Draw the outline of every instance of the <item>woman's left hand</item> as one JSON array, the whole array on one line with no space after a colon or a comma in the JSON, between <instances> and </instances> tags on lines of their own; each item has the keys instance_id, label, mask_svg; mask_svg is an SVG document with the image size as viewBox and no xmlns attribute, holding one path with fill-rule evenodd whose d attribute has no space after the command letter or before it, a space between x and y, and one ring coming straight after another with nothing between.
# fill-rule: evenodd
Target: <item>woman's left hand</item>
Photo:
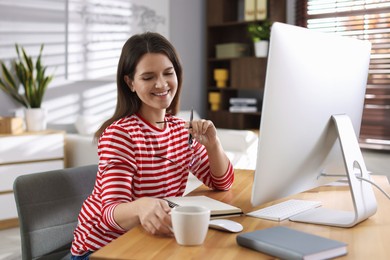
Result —
<instances>
[{"instance_id":1,"label":"woman's left hand","mask_svg":"<svg viewBox=\"0 0 390 260\"><path fill-rule=\"evenodd\" d=\"M201 120L193 120L192 123L192 128L189 129L190 134L192 134L192 137L196 139L198 142L207 147L210 146L214 145L217 139L216 129L212 121L203 119L199 119ZM186 126L189 127L189 123L187 121Z\"/></svg>"}]
</instances>

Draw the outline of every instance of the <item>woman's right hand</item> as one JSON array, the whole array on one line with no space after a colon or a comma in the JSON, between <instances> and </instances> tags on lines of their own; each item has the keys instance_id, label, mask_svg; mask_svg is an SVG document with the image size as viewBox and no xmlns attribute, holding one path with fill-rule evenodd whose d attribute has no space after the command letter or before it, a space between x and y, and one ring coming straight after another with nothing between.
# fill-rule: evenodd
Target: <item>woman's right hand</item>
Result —
<instances>
[{"instance_id":1,"label":"woman's right hand","mask_svg":"<svg viewBox=\"0 0 390 260\"><path fill-rule=\"evenodd\" d=\"M171 218L170 214L171 209L168 204L165 200L154 198L148 197L144 197L137 200L138 208L138 213L139 221L143 228L149 233L155 235L159 235L172 236L173 234L171 227L172 227Z\"/></svg>"}]
</instances>

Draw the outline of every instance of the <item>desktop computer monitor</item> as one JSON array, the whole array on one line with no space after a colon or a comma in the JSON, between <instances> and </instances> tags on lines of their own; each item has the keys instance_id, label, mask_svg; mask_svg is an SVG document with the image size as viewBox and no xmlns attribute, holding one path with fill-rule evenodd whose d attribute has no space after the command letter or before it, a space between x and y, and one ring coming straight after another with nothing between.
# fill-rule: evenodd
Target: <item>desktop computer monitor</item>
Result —
<instances>
[{"instance_id":1,"label":"desktop computer monitor","mask_svg":"<svg viewBox=\"0 0 390 260\"><path fill-rule=\"evenodd\" d=\"M369 42L352 38L317 32L300 27L275 22L272 27L260 126L258 151L251 202L255 206L317 187L335 180L331 175L342 175L349 178L349 183L354 191L353 200L362 205L355 205L355 212L345 214L338 212L340 219L328 221L328 217L335 212L317 212L316 220L303 220L307 222L340 226L352 226L376 212L376 201L370 185L347 174L349 170L359 170L359 174L369 179L357 140L360 130L368 72L371 46Z\"/></svg>"}]
</instances>

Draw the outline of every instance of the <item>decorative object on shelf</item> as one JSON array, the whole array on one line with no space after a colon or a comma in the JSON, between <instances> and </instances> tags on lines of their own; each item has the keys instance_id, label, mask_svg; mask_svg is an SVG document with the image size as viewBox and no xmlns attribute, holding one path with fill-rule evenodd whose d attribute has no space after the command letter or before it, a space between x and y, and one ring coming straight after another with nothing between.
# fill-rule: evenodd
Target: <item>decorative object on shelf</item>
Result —
<instances>
[{"instance_id":1,"label":"decorative object on shelf","mask_svg":"<svg viewBox=\"0 0 390 260\"><path fill-rule=\"evenodd\" d=\"M226 43L222 44L217 44L216 47L216 58L232 58L248 56L249 51L249 47L247 44L239 43Z\"/></svg>"},{"instance_id":2,"label":"decorative object on shelf","mask_svg":"<svg viewBox=\"0 0 390 260\"><path fill-rule=\"evenodd\" d=\"M216 82L216 86L220 88L222 88L226 87L228 78L229 77L229 73L227 69L214 69L214 79Z\"/></svg>"},{"instance_id":3,"label":"decorative object on shelf","mask_svg":"<svg viewBox=\"0 0 390 260\"><path fill-rule=\"evenodd\" d=\"M220 110L221 96L222 95L218 92L210 92L209 95L209 102L211 106L211 110L214 111L216 111Z\"/></svg>"},{"instance_id":4,"label":"decorative object on shelf","mask_svg":"<svg viewBox=\"0 0 390 260\"><path fill-rule=\"evenodd\" d=\"M247 28L249 35L254 43L255 55L257 57L267 57L268 55L268 50L270 34L271 27L272 23L267 20L265 20L261 22L253 23L249 24Z\"/></svg>"},{"instance_id":5,"label":"decorative object on shelf","mask_svg":"<svg viewBox=\"0 0 390 260\"><path fill-rule=\"evenodd\" d=\"M47 110L42 108L29 108L25 109L25 117L27 129L27 131L31 132L42 131L47 129Z\"/></svg>"},{"instance_id":6,"label":"decorative object on shelf","mask_svg":"<svg viewBox=\"0 0 390 260\"><path fill-rule=\"evenodd\" d=\"M24 130L24 123L22 118L16 117L0 117L0 134L18 134L23 132Z\"/></svg>"},{"instance_id":7,"label":"decorative object on shelf","mask_svg":"<svg viewBox=\"0 0 390 260\"><path fill-rule=\"evenodd\" d=\"M53 75L45 76L47 67L42 65L41 58L44 45L42 44L40 48L40 51L35 64L32 62L32 57L27 55L25 49L17 44L15 44L17 55L17 60L14 61L12 69L14 70L14 74L9 70L3 62L1 62L3 79L0 77L0 87L4 92L26 108L26 113L25 113L27 128L28 131L40 131L46 129L46 112L44 111L36 112L39 110L45 110L41 106L44 95L49 84L53 80ZM20 91L20 85L23 85L23 92ZM31 108L35 111L28 112ZM34 118L27 118L31 115ZM37 122L36 120L41 120L41 122Z\"/></svg>"}]
</instances>

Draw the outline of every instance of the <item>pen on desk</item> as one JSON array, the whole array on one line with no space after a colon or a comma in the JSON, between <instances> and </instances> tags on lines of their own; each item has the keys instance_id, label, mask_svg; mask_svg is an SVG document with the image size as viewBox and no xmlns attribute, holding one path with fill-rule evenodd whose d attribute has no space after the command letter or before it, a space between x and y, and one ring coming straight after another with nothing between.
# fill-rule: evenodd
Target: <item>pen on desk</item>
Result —
<instances>
[{"instance_id":1,"label":"pen on desk","mask_svg":"<svg viewBox=\"0 0 390 260\"><path fill-rule=\"evenodd\" d=\"M179 205L169 200L164 198L163 200L165 200L168 204L170 208L174 208L178 206L179 206Z\"/></svg>"}]
</instances>

